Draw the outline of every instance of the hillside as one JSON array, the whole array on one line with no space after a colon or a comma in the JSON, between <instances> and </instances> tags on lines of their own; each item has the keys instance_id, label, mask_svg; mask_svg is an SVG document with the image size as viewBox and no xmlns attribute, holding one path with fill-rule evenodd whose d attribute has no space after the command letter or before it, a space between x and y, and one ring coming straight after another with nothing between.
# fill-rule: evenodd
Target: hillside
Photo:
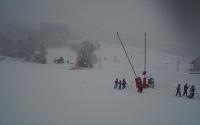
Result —
<instances>
[{"instance_id":1,"label":"hillside","mask_svg":"<svg viewBox=\"0 0 200 125\"><path fill-rule=\"evenodd\" d=\"M187 72L190 59L179 57L148 48L147 68L155 79L155 89L146 89L142 94L138 94L136 90L133 81L134 78L121 47L118 45L110 44L112 45L102 45L100 50L96 54L102 57L102 68L99 67L99 63L96 64L93 69L70 70L71 64L54 64L53 61L56 57L62 56L70 60L70 62L75 62L76 54L67 48L52 48L48 49L48 57L47 55L48 65L13 61L4 61L0 62L0 120L1 125L13 124L32 125L61 124L72 125L70 124L79 125L105 125L112 124L116 125L127 124L140 124L144 125L151 124L172 124L176 125L183 124L189 125L200 124L199 118L200 114L199 108L200 102L200 96L196 95L194 99L191 99L175 97L176 87L179 82L183 85L186 81L189 85L195 84L198 91L200 88L200 79L199 75L192 75ZM143 67L143 49L139 48L127 47L128 53L131 56L137 73L141 74ZM128 88L125 90L115 90L113 89L115 77L121 79L125 77L128 83ZM176 70L176 63L178 57L181 60L179 73ZM117 62L114 62L114 57L117 56Z\"/></svg>"}]
</instances>

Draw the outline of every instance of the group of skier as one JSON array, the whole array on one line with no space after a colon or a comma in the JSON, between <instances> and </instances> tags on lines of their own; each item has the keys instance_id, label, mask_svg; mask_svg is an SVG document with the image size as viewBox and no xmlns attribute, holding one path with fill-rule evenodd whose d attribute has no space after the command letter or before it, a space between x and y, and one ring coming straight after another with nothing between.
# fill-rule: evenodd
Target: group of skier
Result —
<instances>
[{"instance_id":1,"label":"group of skier","mask_svg":"<svg viewBox=\"0 0 200 125\"><path fill-rule=\"evenodd\" d=\"M183 94L181 94L181 84L178 84L177 88L176 86L176 92L175 96L180 96L178 97L185 96L188 98L194 98L195 92L196 90L194 85L190 85L192 86L190 88L186 82L183 87ZM114 82L114 89L117 89L121 90L127 88L127 83L124 77L122 80L119 80L117 77ZM139 93L142 93L143 88L141 79L135 79L139 81L136 82L136 86L137 88ZM149 84L151 85L152 83L149 83L149 81L153 81L154 80L150 80L149 78L148 83ZM189 90L189 95L188 92L188 88ZM154 81L153 83L153 87L154 85Z\"/></svg>"},{"instance_id":2,"label":"group of skier","mask_svg":"<svg viewBox=\"0 0 200 125\"><path fill-rule=\"evenodd\" d=\"M120 80L117 78L116 77L114 84L115 82L114 87L114 89L120 89L118 90L125 89L127 85L127 83L125 79L124 77L122 80Z\"/></svg>"},{"instance_id":3,"label":"group of skier","mask_svg":"<svg viewBox=\"0 0 200 125\"><path fill-rule=\"evenodd\" d=\"M187 83L186 83L183 88L183 96L189 97L187 98L193 98L195 93L195 89L196 90L194 85L191 86L189 92L190 92L188 96L188 91L189 87ZM179 95L180 98L182 96L181 93L181 84L178 84L177 88L176 89L176 95L175 96Z\"/></svg>"},{"instance_id":4,"label":"group of skier","mask_svg":"<svg viewBox=\"0 0 200 125\"><path fill-rule=\"evenodd\" d=\"M142 79L139 77L138 77L134 80L136 80L136 85L137 91L138 93L142 93L144 88L154 88L154 79L151 75L150 77L148 77L145 79L144 78L142 82ZM147 78L149 80L146 81Z\"/></svg>"},{"instance_id":5,"label":"group of skier","mask_svg":"<svg viewBox=\"0 0 200 125\"><path fill-rule=\"evenodd\" d=\"M136 85L137 91L138 93L142 93L143 89L143 88L154 88L154 81L153 77L150 77L147 81L147 86L145 87L144 86L142 81L140 77L136 78ZM127 83L124 77L122 80L119 80L117 77L114 82L114 89L119 89L119 90L127 88Z\"/></svg>"}]
</instances>

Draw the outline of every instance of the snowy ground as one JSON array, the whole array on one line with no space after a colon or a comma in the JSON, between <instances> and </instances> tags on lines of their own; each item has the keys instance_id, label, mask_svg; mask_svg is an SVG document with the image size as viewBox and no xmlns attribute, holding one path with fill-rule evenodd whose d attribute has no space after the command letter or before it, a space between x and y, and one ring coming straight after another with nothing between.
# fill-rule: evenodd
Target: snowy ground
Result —
<instances>
[{"instance_id":1,"label":"snowy ground","mask_svg":"<svg viewBox=\"0 0 200 125\"><path fill-rule=\"evenodd\" d=\"M175 88L178 83L184 84L187 81L189 85L193 84L197 85L197 89L200 89L200 76L188 74L187 70L189 67L189 59L185 58L181 58L180 71L176 72L176 62L178 57L153 50L148 50L148 70L150 70L155 79L156 87L155 89L147 89L141 94L137 94L134 84L132 84L133 76L127 61L120 46L114 45L102 45L101 49L98 53L98 56L102 55L102 69L99 68L99 64L96 64L93 69L69 70L72 65L62 64L52 64L53 60L61 55L69 59L70 61L75 60L75 54L66 48L49 50L48 61L46 65L22 62L10 61L4 61L0 62L0 122L1 125L13 124L32 125L48 124L85 125L112 125L140 124L144 125L149 124L155 125L166 124L171 124L180 125L178 124L195 125L200 124L200 99L198 95L193 99L174 97L175 93ZM131 56L138 74L142 72L143 62L143 50L139 48L128 48L128 52ZM122 91L113 89L113 82L116 77L121 79L125 77L129 85L127 89ZM117 63L114 62L114 56L117 55Z\"/></svg>"}]
</instances>

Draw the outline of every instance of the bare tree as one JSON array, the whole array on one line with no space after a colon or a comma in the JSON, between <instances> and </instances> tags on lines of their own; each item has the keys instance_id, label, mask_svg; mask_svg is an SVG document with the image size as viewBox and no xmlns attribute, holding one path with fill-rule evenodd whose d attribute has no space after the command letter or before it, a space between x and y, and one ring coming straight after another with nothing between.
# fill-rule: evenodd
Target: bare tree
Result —
<instances>
[{"instance_id":1,"label":"bare tree","mask_svg":"<svg viewBox=\"0 0 200 125\"><path fill-rule=\"evenodd\" d=\"M97 58L95 53L94 53L98 48L99 50L100 45L96 42L96 43L91 42L91 41L86 40L84 41L80 44L80 47L78 51L77 55L79 59L79 63L78 61L80 67L88 67L92 68L93 67L93 63L94 65L97 61Z\"/></svg>"}]
</instances>

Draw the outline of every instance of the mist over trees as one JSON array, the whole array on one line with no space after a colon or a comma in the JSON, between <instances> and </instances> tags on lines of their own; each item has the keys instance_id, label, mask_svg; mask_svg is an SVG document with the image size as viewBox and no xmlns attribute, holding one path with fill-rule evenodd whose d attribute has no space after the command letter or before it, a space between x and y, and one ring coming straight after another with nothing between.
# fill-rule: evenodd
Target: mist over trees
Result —
<instances>
[{"instance_id":1,"label":"mist over trees","mask_svg":"<svg viewBox=\"0 0 200 125\"><path fill-rule=\"evenodd\" d=\"M35 27L31 26L30 27L21 25L19 26L12 26L7 29L4 32L1 28L0 35L0 55L18 58L28 61L36 62L41 63L46 63L46 59L45 57L47 53L46 48L47 47L57 47L66 46L67 40L71 39L73 37L72 36L66 24L59 24L51 23L43 22L45 23L41 23Z\"/></svg>"},{"instance_id":2,"label":"mist over trees","mask_svg":"<svg viewBox=\"0 0 200 125\"><path fill-rule=\"evenodd\" d=\"M24 25L8 27L10 28L9 29L4 31L0 30L0 55L17 58L26 61L34 62L43 64L47 63L46 58L47 51L46 48L49 47L59 47L68 46L69 48L77 53L77 57L79 60L78 62L80 67L93 67L93 63L94 65L97 61L96 53L94 52L100 48L100 44L96 41L84 40L80 42L68 42L74 37L67 25L63 24L59 24L43 22L39 24L35 27L31 26L22 26Z\"/></svg>"},{"instance_id":3,"label":"mist over trees","mask_svg":"<svg viewBox=\"0 0 200 125\"><path fill-rule=\"evenodd\" d=\"M46 23L40 23L38 27L38 35L39 41L43 42L44 45L50 47L60 47L65 46L68 40L72 39L73 36L70 31L68 27L66 26L68 25L62 24L56 24L48 23L44 22Z\"/></svg>"}]
</instances>

